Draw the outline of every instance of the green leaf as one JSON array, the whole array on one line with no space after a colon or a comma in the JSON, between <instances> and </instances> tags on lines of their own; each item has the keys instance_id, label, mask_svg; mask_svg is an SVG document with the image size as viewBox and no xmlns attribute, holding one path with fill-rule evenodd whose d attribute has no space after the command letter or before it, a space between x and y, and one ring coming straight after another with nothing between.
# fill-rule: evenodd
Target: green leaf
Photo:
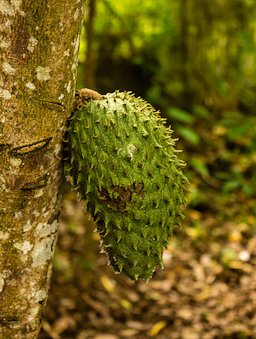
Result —
<instances>
[{"instance_id":1,"label":"green leaf","mask_svg":"<svg viewBox=\"0 0 256 339\"><path fill-rule=\"evenodd\" d=\"M183 138L189 142L194 145L198 145L200 141L200 136L190 128L184 127L177 127L177 131Z\"/></svg>"},{"instance_id":2,"label":"green leaf","mask_svg":"<svg viewBox=\"0 0 256 339\"><path fill-rule=\"evenodd\" d=\"M253 195L255 192L255 185L249 183L245 183L242 187L242 191L248 196L253 196Z\"/></svg>"},{"instance_id":3,"label":"green leaf","mask_svg":"<svg viewBox=\"0 0 256 339\"><path fill-rule=\"evenodd\" d=\"M203 177L209 176L209 172L207 167L201 159L195 158L191 160L191 166Z\"/></svg>"},{"instance_id":4,"label":"green leaf","mask_svg":"<svg viewBox=\"0 0 256 339\"><path fill-rule=\"evenodd\" d=\"M202 118L206 118L205 119L210 117L210 112L204 107L200 105L195 105L193 108L193 113L196 113L194 114Z\"/></svg>"},{"instance_id":5,"label":"green leaf","mask_svg":"<svg viewBox=\"0 0 256 339\"><path fill-rule=\"evenodd\" d=\"M230 128L227 135L229 140L239 140L247 134L251 128L252 127L250 123L248 122L249 123L245 123L235 126L233 126L231 130Z\"/></svg>"},{"instance_id":6,"label":"green leaf","mask_svg":"<svg viewBox=\"0 0 256 339\"><path fill-rule=\"evenodd\" d=\"M167 111L167 115L168 117L177 121L189 124L192 124L194 120L194 118L192 115L192 114L177 107L172 107Z\"/></svg>"},{"instance_id":7,"label":"green leaf","mask_svg":"<svg viewBox=\"0 0 256 339\"><path fill-rule=\"evenodd\" d=\"M235 190L236 189L241 186L241 184L240 180L235 179L233 180L227 181L223 186L223 191L226 192L230 192Z\"/></svg>"}]
</instances>

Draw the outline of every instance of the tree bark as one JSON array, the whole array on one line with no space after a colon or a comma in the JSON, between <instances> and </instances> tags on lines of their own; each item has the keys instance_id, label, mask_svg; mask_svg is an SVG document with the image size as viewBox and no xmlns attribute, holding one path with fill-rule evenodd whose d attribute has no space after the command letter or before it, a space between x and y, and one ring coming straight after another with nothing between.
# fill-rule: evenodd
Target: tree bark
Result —
<instances>
[{"instance_id":1,"label":"tree bark","mask_svg":"<svg viewBox=\"0 0 256 339\"><path fill-rule=\"evenodd\" d=\"M73 102L80 34L84 8L84 0L0 0L0 7L0 338L37 338L39 331L50 281L53 254L57 236L61 177L61 146L66 124L72 108Z\"/></svg>"}]
</instances>

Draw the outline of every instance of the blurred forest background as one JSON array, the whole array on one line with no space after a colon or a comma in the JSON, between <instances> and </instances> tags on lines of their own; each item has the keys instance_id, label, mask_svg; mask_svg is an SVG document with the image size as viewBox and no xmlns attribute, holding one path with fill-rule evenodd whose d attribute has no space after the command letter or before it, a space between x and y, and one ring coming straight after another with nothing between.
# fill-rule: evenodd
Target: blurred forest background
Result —
<instances>
[{"instance_id":1,"label":"blurred forest background","mask_svg":"<svg viewBox=\"0 0 256 339\"><path fill-rule=\"evenodd\" d=\"M177 147L183 150L182 157L187 163L185 172L190 182L187 194L188 205L182 228L176 231L164 256L165 269L157 271L152 280L147 284L140 282L133 283L122 275L116 275L106 264L106 259L99 251L99 240L97 234L92 232L95 226L85 213L69 186L65 185L59 239L50 294L44 323L40 338L95 338L99 339L136 338L256 338L256 140L256 0L157 0L88 0L86 16L81 39L78 73L78 88L87 87L98 91L102 94L116 90L130 90L147 100L160 111L174 130L174 136L178 138Z\"/></svg>"}]
</instances>

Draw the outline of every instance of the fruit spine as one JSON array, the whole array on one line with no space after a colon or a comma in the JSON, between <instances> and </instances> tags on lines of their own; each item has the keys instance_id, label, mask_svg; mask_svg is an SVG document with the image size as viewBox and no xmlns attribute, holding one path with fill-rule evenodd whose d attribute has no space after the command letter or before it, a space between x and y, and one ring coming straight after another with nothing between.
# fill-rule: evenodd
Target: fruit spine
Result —
<instances>
[{"instance_id":1,"label":"fruit spine","mask_svg":"<svg viewBox=\"0 0 256 339\"><path fill-rule=\"evenodd\" d=\"M87 209L96 220L97 228L102 240L102 248L107 252L109 260L116 272L122 272L134 280L140 279L149 280L158 265L162 266L162 254L173 231L173 226L180 223L181 207L184 203L184 188L186 179L182 172L183 162L177 158L174 146L174 141L171 137L172 131L165 125L165 121L148 103L128 92L117 92L102 96L93 95L92 100L87 96L84 102L79 101L79 106L72 116L68 129L67 140L69 157L68 162L68 170L73 182L81 197L87 203Z\"/></svg>"}]
</instances>

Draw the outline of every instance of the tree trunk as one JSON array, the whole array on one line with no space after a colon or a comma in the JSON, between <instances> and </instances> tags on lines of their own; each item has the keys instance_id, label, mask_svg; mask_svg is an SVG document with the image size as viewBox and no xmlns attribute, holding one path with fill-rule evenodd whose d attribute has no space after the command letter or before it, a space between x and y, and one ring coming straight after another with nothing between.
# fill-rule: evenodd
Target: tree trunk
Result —
<instances>
[{"instance_id":1,"label":"tree trunk","mask_svg":"<svg viewBox=\"0 0 256 339\"><path fill-rule=\"evenodd\" d=\"M45 305L51 272L52 259L57 236L61 175L61 146L66 124L71 111L73 103L79 41L85 0L36 0L0 0L0 180L0 338L36 338L39 332L43 309Z\"/></svg>"}]
</instances>

